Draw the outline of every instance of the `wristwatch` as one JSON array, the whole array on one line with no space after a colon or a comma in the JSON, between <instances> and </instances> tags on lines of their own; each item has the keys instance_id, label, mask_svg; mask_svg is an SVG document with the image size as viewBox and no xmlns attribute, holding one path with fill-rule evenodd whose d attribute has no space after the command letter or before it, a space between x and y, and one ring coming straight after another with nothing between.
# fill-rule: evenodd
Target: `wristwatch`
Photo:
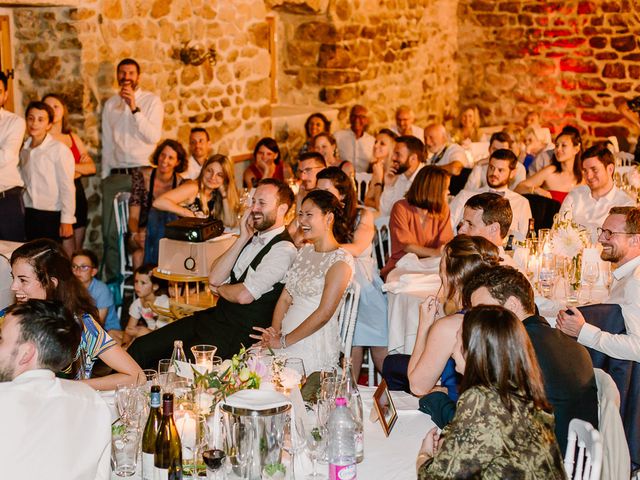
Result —
<instances>
[{"instance_id":1,"label":"wristwatch","mask_svg":"<svg viewBox=\"0 0 640 480\"><path fill-rule=\"evenodd\" d=\"M132 114L136 115L135 114L140 112L141 111L139 107L136 107L133 111L132 109Z\"/></svg>"}]
</instances>

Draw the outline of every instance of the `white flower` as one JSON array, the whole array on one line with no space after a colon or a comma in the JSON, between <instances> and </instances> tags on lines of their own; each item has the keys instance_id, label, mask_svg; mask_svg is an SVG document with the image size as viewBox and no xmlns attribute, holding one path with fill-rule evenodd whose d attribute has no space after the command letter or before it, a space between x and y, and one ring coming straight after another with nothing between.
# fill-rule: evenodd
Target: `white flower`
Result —
<instances>
[{"instance_id":1,"label":"white flower","mask_svg":"<svg viewBox=\"0 0 640 480\"><path fill-rule=\"evenodd\" d=\"M553 230L551 234L551 245L552 253L559 257L572 258L581 253L586 244L586 236L584 231L578 228L570 224Z\"/></svg>"}]
</instances>

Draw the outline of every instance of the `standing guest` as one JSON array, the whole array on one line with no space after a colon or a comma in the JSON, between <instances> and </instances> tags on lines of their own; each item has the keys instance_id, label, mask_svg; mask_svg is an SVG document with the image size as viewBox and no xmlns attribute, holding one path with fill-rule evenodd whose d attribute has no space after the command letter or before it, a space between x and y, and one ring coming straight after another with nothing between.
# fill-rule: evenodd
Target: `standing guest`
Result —
<instances>
[{"instance_id":1,"label":"standing guest","mask_svg":"<svg viewBox=\"0 0 640 480\"><path fill-rule=\"evenodd\" d=\"M120 320L117 315L113 295L111 291L107 285L96 278L98 271L98 259L94 252L86 249L82 249L74 253L71 258L71 264L72 272L85 287L94 301L98 310L99 318L99 323L104 326L104 329L112 338L121 337L122 331Z\"/></svg>"},{"instance_id":2,"label":"standing guest","mask_svg":"<svg viewBox=\"0 0 640 480\"><path fill-rule=\"evenodd\" d=\"M239 198L235 182L233 163L225 156L217 154L209 158L205 163L197 179L184 182L180 186L161 195L153 202L152 207L158 210L171 213L181 217L195 217L206 218L211 217L222 220L225 226L232 228L238 223L237 214L239 202Z\"/></svg>"},{"instance_id":3,"label":"standing guest","mask_svg":"<svg viewBox=\"0 0 640 480\"><path fill-rule=\"evenodd\" d=\"M395 111L395 116L396 124L388 128L398 136L413 136L424 142L424 129L419 127L414 124L415 120L415 115L412 109L406 105L402 105Z\"/></svg>"},{"instance_id":4,"label":"standing guest","mask_svg":"<svg viewBox=\"0 0 640 480\"><path fill-rule=\"evenodd\" d=\"M147 166L156 145L161 139L164 110L161 99L157 95L139 89L140 66L134 59L126 58L117 65L117 79L120 91L106 101L102 114L102 165L101 169L102 187L102 220L104 252L104 278L108 281L114 280L119 274L120 265L118 245L118 237L113 206L113 199L118 192L131 191L133 172L141 167Z\"/></svg>"},{"instance_id":5,"label":"standing guest","mask_svg":"<svg viewBox=\"0 0 640 480\"><path fill-rule=\"evenodd\" d=\"M440 255L442 247L453 237L449 207L447 203L447 195L449 184L449 176L445 170L439 167L427 166L419 171L404 198L395 203L391 212L389 226L391 241L391 255L381 272L383 279L394 268L399 259L408 253L414 253L420 258Z\"/></svg>"},{"instance_id":6,"label":"standing guest","mask_svg":"<svg viewBox=\"0 0 640 480\"><path fill-rule=\"evenodd\" d=\"M208 159L211 154L212 150L209 133L205 128L199 127L195 127L191 129L189 139L189 145L190 155L188 159L188 167L181 175L182 179L193 180L199 176L203 164Z\"/></svg>"},{"instance_id":7,"label":"standing guest","mask_svg":"<svg viewBox=\"0 0 640 480\"><path fill-rule=\"evenodd\" d=\"M274 349L289 356L302 358L307 372L316 372L328 366L337 366L340 352L339 329L337 315L339 304L353 276L353 257L341 247L333 232L334 223L342 213L339 201L332 193L315 189L303 200L299 221L306 240L310 242L300 250L287 274L287 281L274 310L271 326L267 328L257 326L253 328L262 334L251 337L261 341L262 346Z\"/></svg>"},{"instance_id":8,"label":"standing guest","mask_svg":"<svg viewBox=\"0 0 640 480\"><path fill-rule=\"evenodd\" d=\"M292 176L291 170L281 157L280 149L277 143L273 138L266 137L259 140L254 149L253 156L254 161L247 168L243 175L243 186L246 188L255 188L258 182L263 178L272 178L283 181Z\"/></svg>"},{"instance_id":9,"label":"standing guest","mask_svg":"<svg viewBox=\"0 0 640 480\"><path fill-rule=\"evenodd\" d=\"M363 105L355 105L351 108L349 118L350 124L350 128L336 131L334 135L337 142L339 157L344 160L351 162L354 165L356 172L366 172L369 167L373 147L375 138L366 132L369 122L368 110Z\"/></svg>"},{"instance_id":10,"label":"standing guest","mask_svg":"<svg viewBox=\"0 0 640 480\"><path fill-rule=\"evenodd\" d=\"M31 102L26 108L27 130L29 135L20 153L21 169L26 188L24 194L26 239L47 238L58 240L72 236L75 216L74 157L69 148L49 135L55 112L44 102Z\"/></svg>"},{"instance_id":11,"label":"standing guest","mask_svg":"<svg viewBox=\"0 0 640 480\"><path fill-rule=\"evenodd\" d=\"M324 114L317 112L310 115L307 119L304 126L306 135L306 140L298 154L299 156L312 150L312 139L317 135L323 132L330 132L331 123Z\"/></svg>"},{"instance_id":12,"label":"standing guest","mask_svg":"<svg viewBox=\"0 0 640 480\"><path fill-rule=\"evenodd\" d=\"M25 121L20 117L4 109L9 95L8 88L8 77L0 70L0 218L10 218L12 221L0 221L0 240L20 242L25 240L24 206L22 194L24 183L19 170L19 154L25 131Z\"/></svg>"},{"instance_id":13,"label":"standing guest","mask_svg":"<svg viewBox=\"0 0 640 480\"><path fill-rule=\"evenodd\" d=\"M464 188L468 190L476 190L481 188L487 186L486 179L486 175L488 167L489 159L496 150L502 149L513 150L514 143L511 136L505 132L496 132L491 135L488 150L489 156L478 161L470 173ZM521 182L526 179L526 170L523 164L519 161L512 173L509 183L509 188L513 189Z\"/></svg>"},{"instance_id":14,"label":"standing guest","mask_svg":"<svg viewBox=\"0 0 640 480\"><path fill-rule=\"evenodd\" d=\"M322 132L314 137L312 140L312 151L322 154L328 167L335 166L341 169L351 178L355 178L355 171L352 163L346 160L341 160L338 155L337 144L335 139L330 133Z\"/></svg>"},{"instance_id":15,"label":"standing guest","mask_svg":"<svg viewBox=\"0 0 640 480\"><path fill-rule=\"evenodd\" d=\"M458 128L455 129L453 135L452 135L455 142L461 144L471 142L480 142L481 136L479 129L480 125L480 114L478 108L474 106L463 108L458 121Z\"/></svg>"},{"instance_id":16,"label":"standing guest","mask_svg":"<svg viewBox=\"0 0 640 480\"><path fill-rule=\"evenodd\" d=\"M418 457L418 479L483 478L523 478L566 479L562 456L553 432L553 415L545 394L540 368L533 348L521 323L514 314L499 306L481 306L466 312L460 335L461 348L456 353L456 368L460 373L464 372L456 414L452 422L438 435L436 426L427 433Z\"/></svg>"},{"instance_id":17,"label":"standing guest","mask_svg":"<svg viewBox=\"0 0 640 480\"><path fill-rule=\"evenodd\" d=\"M469 198L479 193L491 192L503 196L510 202L513 219L509 232L519 239L524 239L527 233L529 220L532 216L528 200L521 195L514 192L508 188L509 181L518 163L517 157L511 150L501 149L492 153L488 164L486 180L487 186L477 190L462 190L450 203L452 226L456 229L462 220L464 210L464 206Z\"/></svg>"},{"instance_id":18,"label":"standing guest","mask_svg":"<svg viewBox=\"0 0 640 480\"><path fill-rule=\"evenodd\" d=\"M72 132L69 124L67 107L59 95L50 93L44 96L42 101L51 107L54 112L54 118L50 132L53 138L66 145L71 149L75 163L74 179L76 208L75 212L76 222L73 226L73 236L63 239L62 244L67 255L71 256L73 252L82 248L84 241L88 217L88 205L82 180L82 176L88 176L96 174L96 167L84 144L77 134Z\"/></svg>"},{"instance_id":19,"label":"standing guest","mask_svg":"<svg viewBox=\"0 0 640 480\"><path fill-rule=\"evenodd\" d=\"M427 150L430 155L427 161L428 164L440 166L452 175L455 176L460 174L463 168L470 167L466 154L463 148L459 144L449 142L448 135L444 125L440 124L430 124L425 128L424 133L425 142Z\"/></svg>"},{"instance_id":20,"label":"standing guest","mask_svg":"<svg viewBox=\"0 0 640 480\"><path fill-rule=\"evenodd\" d=\"M56 378L55 374L71 362L80 342L82 328L73 315L58 302L31 300L10 306L1 327L0 366L0 419L5 432L0 439L0 458L4 478L44 478L54 480L81 480L94 479L107 480L110 476L111 416L110 409L100 395L87 386L77 382Z\"/></svg>"},{"instance_id":21,"label":"standing guest","mask_svg":"<svg viewBox=\"0 0 640 480\"><path fill-rule=\"evenodd\" d=\"M582 142L580 137L570 133L562 133L556 138L554 154L550 164L520 183L514 190L519 194L535 194L552 199L561 204L567 195L573 188L582 183L582 166L581 162Z\"/></svg>"},{"instance_id":22,"label":"standing guest","mask_svg":"<svg viewBox=\"0 0 640 480\"><path fill-rule=\"evenodd\" d=\"M185 150L179 142L169 139L163 141L157 146L150 159L151 167L145 167L137 169L132 173L132 181L131 196L129 200L129 214L128 227L131 235L130 244L134 269L138 267L143 263L153 263L157 264L159 252L159 240L164 237L165 224L177 218L176 214L154 208L152 203L164 194L176 188L179 182L179 174L184 171L187 165L187 158Z\"/></svg>"},{"instance_id":23,"label":"standing guest","mask_svg":"<svg viewBox=\"0 0 640 480\"><path fill-rule=\"evenodd\" d=\"M186 351L196 344L212 344L218 347L217 354L224 358L230 358L242 345L249 346L253 326L269 327L275 306L284 285L283 280L296 255L296 250L285 228L284 219L294 200L293 193L286 183L273 179L262 179L253 194L251 207L247 209L240 223L240 235L224 254L214 261L209 276L210 286L219 297L215 307L200 311L191 316L183 318L134 341L127 351L145 368L155 368L159 360L170 356L174 340L182 340Z\"/></svg>"},{"instance_id":24,"label":"standing guest","mask_svg":"<svg viewBox=\"0 0 640 480\"><path fill-rule=\"evenodd\" d=\"M334 221L333 231L342 248L353 256L355 265L354 281L360 285L360 293L356 323L351 354L354 378L359 378L365 348L370 348L374 365L381 372L382 364L387 354L388 335L387 316L387 301L382 291L382 282L377 272L376 262L372 255L372 246L375 230L372 210L358 207L356 193L352 182L344 172L334 166L321 171L317 176L317 189L331 191L339 200L343 209L342 215Z\"/></svg>"},{"instance_id":25,"label":"standing guest","mask_svg":"<svg viewBox=\"0 0 640 480\"><path fill-rule=\"evenodd\" d=\"M367 189L364 201L366 205L376 210L380 210L380 200L384 186L384 180L385 176L392 166L392 158L396 141L397 135L389 129L381 129L376 136L373 151L373 157L370 166L372 176Z\"/></svg>"},{"instance_id":26,"label":"standing guest","mask_svg":"<svg viewBox=\"0 0 640 480\"><path fill-rule=\"evenodd\" d=\"M583 226L589 230L594 239L596 229L602 225L611 208L615 206L634 206L635 202L630 196L615 186L613 179L615 167L615 160L613 155L605 146L595 145L586 150L583 155L582 168L582 174L586 184L578 186L567 195L562 204L559 213L560 217L569 216L578 224Z\"/></svg>"},{"instance_id":27,"label":"standing guest","mask_svg":"<svg viewBox=\"0 0 640 480\"><path fill-rule=\"evenodd\" d=\"M75 356L74 364L69 366L65 373L85 382L96 390L113 390L120 383L134 383L141 370L126 352L120 348L95 319L99 318L99 314L89 293L72 273L71 263L57 244L47 238L29 242L16 249L12 254L11 259L13 282L11 287L18 303L31 299L54 300L61 302L82 324L83 328L80 344ZM103 377L91 378L94 364L99 359L116 372Z\"/></svg>"},{"instance_id":28,"label":"standing guest","mask_svg":"<svg viewBox=\"0 0 640 480\"><path fill-rule=\"evenodd\" d=\"M384 189L380 195L379 206L379 211L381 216L389 216L393 206L397 201L403 198L416 178L418 172L424 165L424 145L420 140L414 137L396 137L393 151L391 167L389 171L385 173L384 180Z\"/></svg>"}]
</instances>

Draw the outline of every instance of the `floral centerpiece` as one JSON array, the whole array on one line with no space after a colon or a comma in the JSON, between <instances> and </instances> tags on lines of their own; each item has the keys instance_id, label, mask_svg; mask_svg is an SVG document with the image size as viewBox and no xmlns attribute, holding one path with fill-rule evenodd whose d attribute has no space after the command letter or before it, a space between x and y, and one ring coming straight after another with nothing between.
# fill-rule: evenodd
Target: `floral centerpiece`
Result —
<instances>
[{"instance_id":1,"label":"floral centerpiece","mask_svg":"<svg viewBox=\"0 0 640 480\"><path fill-rule=\"evenodd\" d=\"M588 244L589 238L587 230L583 227L579 225L569 218L556 219L551 231L549 238L551 251L555 256L568 259L574 259L579 255Z\"/></svg>"}]
</instances>

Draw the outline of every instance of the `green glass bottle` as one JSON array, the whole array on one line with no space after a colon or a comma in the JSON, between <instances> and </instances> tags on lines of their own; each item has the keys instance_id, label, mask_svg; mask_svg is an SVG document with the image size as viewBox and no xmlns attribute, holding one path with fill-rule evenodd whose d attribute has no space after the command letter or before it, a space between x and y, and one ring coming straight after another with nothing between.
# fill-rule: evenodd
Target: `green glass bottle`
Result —
<instances>
[{"instance_id":1,"label":"green glass bottle","mask_svg":"<svg viewBox=\"0 0 640 480\"><path fill-rule=\"evenodd\" d=\"M154 461L156 480L182 480L183 476L182 465L182 450L181 443L173 417L173 394L163 393L162 417L162 421L158 432L155 446Z\"/></svg>"},{"instance_id":2,"label":"green glass bottle","mask_svg":"<svg viewBox=\"0 0 640 480\"><path fill-rule=\"evenodd\" d=\"M155 385L151 387L150 412L143 432L142 443L142 480L154 480L154 456L156 448L156 440L162 419L161 404L161 391L160 386Z\"/></svg>"}]
</instances>

